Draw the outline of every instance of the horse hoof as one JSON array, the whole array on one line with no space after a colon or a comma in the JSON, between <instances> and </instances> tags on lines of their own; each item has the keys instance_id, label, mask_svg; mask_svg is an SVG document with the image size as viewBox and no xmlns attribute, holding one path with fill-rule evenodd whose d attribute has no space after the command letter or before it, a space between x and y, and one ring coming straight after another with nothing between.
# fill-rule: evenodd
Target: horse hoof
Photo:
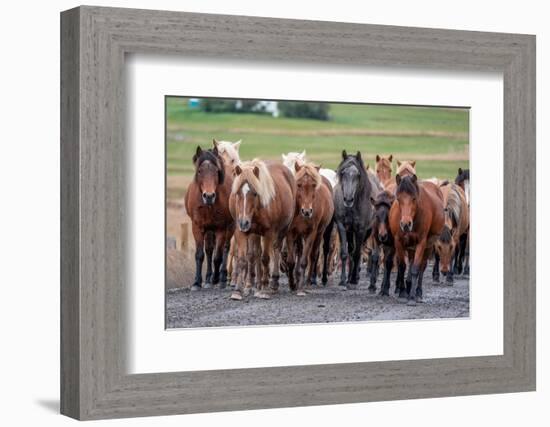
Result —
<instances>
[{"instance_id":1,"label":"horse hoof","mask_svg":"<svg viewBox=\"0 0 550 427\"><path fill-rule=\"evenodd\" d=\"M446 283L448 286L452 286L454 285L454 281L453 279L449 279L447 276Z\"/></svg>"},{"instance_id":2,"label":"horse hoof","mask_svg":"<svg viewBox=\"0 0 550 427\"><path fill-rule=\"evenodd\" d=\"M470 270L469 268L465 268L463 272L463 276L469 276L470 274Z\"/></svg>"},{"instance_id":3,"label":"horse hoof","mask_svg":"<svg viewBox=\"0 0 550 427\"><path fill-rule=\"evenodd\" d=\"M423 302L423 297L421 296L417 296L415 300L418 303L423 303L424 301Z\"/></svg>"},{"instance_id":4,"label":"horse hoof","mask_svg":"<svg viewBox=\"0 0 550 427\"><path fill-rule=\"evenodd\" d=\"M370 294L374 294L376 291L376 287L374 286L370 286L369 285L368 290Z\"/></svg>"},{"instance_id":5,"label":"horse hoof","mask_svg":"<svg viewBox=\"0 0 550 427\"><path fill-rule=\"evenodd\" d=\"M357 284L353 283L349 283L347 286L347 289L350 290L356 290L357 288Z\"/></svg>"},{"instance_id":6,"label":"horse hoof","mask_svg":"<svg viewBox=\"0 0 550 427\"><path fill-rule=\"evenodd\" d=\"M300 297L302 297L306 296L306 292L305 292L302 290L298 291L297 291L296 295Z\"/></svg>"},{"instance_id":7,"label":"horse hoof","mask_svg":"<svg viewBox=\"0 0 550 427\"><path fill-rule=\"evenodd\" d=\"M227 282L220 282L219 284L219 288L221 289L225 289L227 286Z\"/></svg>"},{"instance_id":8,"label":"horse hoof","mask_svg":"<svg viewBox=\"0 0 550 427\"><path fill-rule=\"evenodd\" d=\"M241 293L237 291L231 293L230 299L239 301L243 299L243 297Z\"/></svg>"},{"instance_id":9,"label":"horse hoof","mask_svg":"<svg viewBox=\"0 0 550 427\"><path fill-rule=\"evenodd\" d=\"M407 302L407 306L416 306L417 302L416 299L409 299Z\"/></svg>"},{"instance_id":10,"label":"horse hoof","mask_svg":"<svg viewBox=\"0 0 550 427\"><path fill-rule=\"evenodd\" d=\"M252 288L250 287L245 287L243 291L243 294L246 298L249 294L250 295ZM255 292L256 294L256 291Z\"/></svg>"},{"instance_id":11,"label":"horse hoof","mask_svg":"<svg viewBox=\"0 0 550 427\"><path fill-rule=\"evenodd\" d=\"M208 282L207 281L204 285L204 289L211 289L213 287L212 283Z\"/></svg>"},{"instance_id":12,"label":"horse hoof","mask_svg":"<svg viewBox=\"0 0 550 427\"><path fill-rule=\"evenodd\" d=\"M201 290L201 286L197 284L193 284L190 289L192 291L199 291Z\"/></svg>"},{"instance_id":13,"label":"horse hoof","mask_svg":"<svg viewBox=\"0 0 550 427\"><path fill-rule=\"evenodd\" d=\"M383 297L384 296L388 296L389 298L389 292L384 290L381 290L378 295Z\"/></svg>"},{"instance_id":14,"label":"horse hoof","mask_svg":"<svg viewBox=\"0 0 550 427\"><path fill-rule=\"evenodd\" d=\"M255 294L255 298L256 296L257 298L267 300L271 298L270 294L266 292L257 292L259 293Z\"/></svg>"}]
</instances>

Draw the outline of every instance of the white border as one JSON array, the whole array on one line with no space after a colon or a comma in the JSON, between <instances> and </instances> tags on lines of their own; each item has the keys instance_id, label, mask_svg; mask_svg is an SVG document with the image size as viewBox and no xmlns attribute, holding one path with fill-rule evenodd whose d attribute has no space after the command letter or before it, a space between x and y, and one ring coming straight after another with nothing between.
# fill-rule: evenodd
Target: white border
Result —
<instances>
[{"instance_id":1,"label":"white border","mask_svg":"<svg viewBox=\"0 0 550 427\"><path fill-rule=\"evenodd\" d=\"M496 73L443 72L412 69L322 67L305 65L293 66L269 63L179 59L150 56L128 56L127 61L128 93L128 128L130 177L129 232L131 236L128 328L130 332L128 345L130 373L144 373L357 362L503 354L502 234L503 218L503 89L502 76ZM270 99L293 99L423 105L471 106L470 128L472 228L471 233L471 310L469 319L278 326L164 330L164 95L232 97Z\"/></svg>"}]
</instances>

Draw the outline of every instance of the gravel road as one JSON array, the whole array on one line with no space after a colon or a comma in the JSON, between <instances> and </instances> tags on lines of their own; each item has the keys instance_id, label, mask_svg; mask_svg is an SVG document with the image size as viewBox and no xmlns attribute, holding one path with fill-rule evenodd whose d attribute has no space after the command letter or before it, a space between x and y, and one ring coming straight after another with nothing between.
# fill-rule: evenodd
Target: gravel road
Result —
<instances>
[{"instance_id":1,"label":"gravel road","mask_svg":"<svg viewBox=\"0 0 550 427\"><path fill-rule=\"evenodd\" d=\"M344 290L336 285L336 279L332 277L327 287L315 287L304 297L299 297L289 292L287 283L282 274L279 294L274 296L269 300L263 300L250 296L239 302L230 299L231 288L222 290L216 288L192 292L183 288L167 290L167 328L186 328L232 326L319 323L360 321L451 318L469 317L469 278L456 275L454 286L446 285L444 280L438 285L432 283L430 267L424 275L424 302L413 308L399 301L393 293L396 273L392 274L391 296L383 297L370 293L367 289L368 284L364 274L356 290ZM380 287L381 275L376 286Z\"/></svg>"}]
</instances>

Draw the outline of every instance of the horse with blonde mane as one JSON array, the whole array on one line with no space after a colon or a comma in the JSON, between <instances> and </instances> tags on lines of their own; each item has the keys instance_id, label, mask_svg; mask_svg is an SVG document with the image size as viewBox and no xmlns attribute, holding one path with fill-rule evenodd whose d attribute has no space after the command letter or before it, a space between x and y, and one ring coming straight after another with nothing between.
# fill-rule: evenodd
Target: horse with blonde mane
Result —
<instances>
[{"instance_id":1,"label":"horse with blonde mane","mask_svg":"<svg viewBox=\"0 0 550 427\"><path fill-rule=\"evenodd\" d=\"M239 149L242 141L240 140L236 142L222 141L218 141L215 139L213 139L213 147L217 148L219 154L222 158L227 167L232 171L235 166L241 163L239 153Z\"/></svg>"},{"instance_id":2,"label":"horse with blonde mane","mask_svg":"<svg viewBox=\"0 0 550 427\"><path fill-rule=\"evenodd\" d=\"M327 228L332 222L334 211L332 187L327 179L319 174L319 167L309 163L301 165L295 163L297 192L296 197L295 215L286 237L287 249L287 271L290 290L296 290L298 296L305 296L305 287L311 283L312 277L316 272L316 267L319 254L319 250ZM331 242L325 242L324 247L323 280L326 284L328 264L328 246ZM327 233L326 239L330 239L331 233Z\"/></svg>"},{"instance_id":3,"label":"horse with blonde mane","mask_svg":"<svg viewBox=\"0 0 550 427\"><path fill-rule=\"evenodd\" d=\"M376 158L376 167L375 165L376 174L381 184L383 185L384 189L387 189L387 186L391 184L395 184L395 181L392 175L393 170L392 165L393 155L390 154L388 157L384 157L377 154L375 160Z\"/></svg>"},{"instance_id":4,"label":"horse with blonde mane","mask_svg":"<svg viewBox=\"0 0 550 427\"><path fill-rule=\"evenodd\" d=\"M307 161L306 156L306 152L304 149L301 153L295 152L290 152L286 154L282 154L283 164L295 175L295 165L297 164L300 166L304 165ZM330 183L333 189L336 184L336 172L330 169L324 168L320 168L319 171L320 175L325 177Z\"/></svg>"},{"instance_id":5,"label":"horse with blonde mane","mask_svg":"<svg viewBox=\"0 0 550 427\"><path fill-rule=\"evenodd\" d=\"M230 212L236 223L235 239L238 247L237 278L236 287L230 297L235 300L240 300L250 292L252 284L248 278L252 275L246 271L255 266L253 250L248 252L251 236L257 235L261 236L262 251L261 256L261 273L256 293L257 297L267 299L271 297L268 289L269 279L271 274L271 290L278 291L280 252L283 240L294 217L295 208L296 184L293 176L287 168L281 164L267 163L257 159L235 166L234 170L235 176L229 201ZM273 257L272 270L270 273L270 261Z\"/></svg>"},{"instance_id":6,"label":"horse with blonde mane","mask_svg":"<svg viewBox=\"0 0 550 427\"><path fill-rule=\"evenodd\" d=\"M451 286L454 282L454 271L457 264L460 251L460 241L463 236L467 236L469 229L469 210L465 194L461 187L453 183L449 183L441 187L443 196L445 216L445 224L443 230L435 244L436 254L433 270L433 281L439 282L439 266L441 262L441 272L446 274L446 282Z\"/></svg>"}]
</instances>

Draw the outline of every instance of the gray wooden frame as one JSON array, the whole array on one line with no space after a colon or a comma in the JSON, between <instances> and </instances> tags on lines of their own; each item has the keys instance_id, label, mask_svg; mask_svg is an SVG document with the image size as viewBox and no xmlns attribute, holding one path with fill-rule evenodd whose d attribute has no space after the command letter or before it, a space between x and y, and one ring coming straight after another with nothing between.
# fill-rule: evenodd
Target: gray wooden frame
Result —
<instances>
[{"instance_id":1,"label":"gray wooden frame","mask_svg":"<svg viewBox=\"0 0 550 427\"><path fill-rule=\"evenodd\" d=\"M93 419L284 407L535 390L535 37L530 35L505 34L187 13L89 7L84 6L61 13L61 413L80 419ZM456 70L486 70L504 73L504 354L499 356L434 359L210 371L127 375L125 368L126 328L125 321L126 243L126 163L124 129L124 54L137 52L202 57L273 60L300 63L409 66Z\"/></svg>"}]
</instances>

